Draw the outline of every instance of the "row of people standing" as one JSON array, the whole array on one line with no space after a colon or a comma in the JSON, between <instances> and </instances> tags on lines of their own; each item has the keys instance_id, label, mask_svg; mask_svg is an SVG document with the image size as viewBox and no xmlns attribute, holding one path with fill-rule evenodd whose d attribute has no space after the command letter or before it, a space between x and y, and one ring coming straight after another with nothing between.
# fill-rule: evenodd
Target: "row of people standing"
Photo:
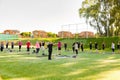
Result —
<instances>
[{"instance_id":1,"label":"row of people standing","mask_svg":"<svg viewBox=\"0 0 120 80\"><path fill-rule=\"evenodd\" d=\"M1 42L0 47L1 52L4 50L5 46L4 47L4 42ZM11 49L14 49L14 42L11 42ZM6 42L6 49L10 48L9 47L9 42Z\"/></svg>"},{"instance_id":2,"label":"row of people standing","mask_svg":"<svg viewBox=\"0 0 120 80\"><path fill-rule=\"evenodd\" d=\"M77 55L78 54L78 50L81 49L81 51L84 51L84 47L82 42L74 42L72 45L73 54L75 51ZM45 42L41 41L43 42L39 42L37 41L35 45L36 49L36 53L39 53L40 47L42 51L43 56L44 55L45 49ZM58 53L60 56L61 53L62 43L59 41L57 45L58 49ZM30 47L31 43L29 40L27 43L26 41L27 48L28 53L30 51ZM113 53L115 49L115 44L113 41L111 46ZM19 51L21 51L22 43L20 40L18 43L19 47ZM90 41L89 46L90 50L94 49L93 48L93 43L91 42ZM0 47L0 48L2 52L4 48L4 44L2 41ZM98 44L96 41L94 44L95 49L98 50ZM14 49L14 42L11 42L11 49ZM105 44L103 41L102 46L103 51L104 50L106 45ZM67 43L64 43L65 52L67 49ZM6 49L8 49L9 43L10 42L6 42ZM120 42L118 42L117 47L119 50L120 48Z\"/></svg>"},{"instance_id":3,"label":"row of people standing","mask_svg":"<svg viewBox=\"0 0 120 80\"><path fill-rule=\"evenodd\" d=\"M111 43L111 47L113 54L115 50L115 43L114 41ZM95 44L94 43L96 51L98 50L98 43L96 41ZM120 54L120 42L117 43L117 48L119 51ZM104 50L106 45L105 44L103 41L102 46L102 50ZM91 51L92 49L92 45L93 47L92 43L91 41L89 45Z\"/></svg>"}]
</instances>

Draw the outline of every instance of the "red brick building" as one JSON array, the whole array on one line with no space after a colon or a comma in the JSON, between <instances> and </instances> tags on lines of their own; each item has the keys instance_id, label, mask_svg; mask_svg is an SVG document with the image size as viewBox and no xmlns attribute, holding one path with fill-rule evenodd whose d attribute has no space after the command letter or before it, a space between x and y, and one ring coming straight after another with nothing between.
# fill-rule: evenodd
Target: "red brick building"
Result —
<instances>
[{"instance_id":1,"label":"red brick building","mask_svg":"<svg viewBox=\"0 0 120 80\"><path fill-rule=\"evenodd\" d=\"M48 36L47 37L47 32L46 32L42 30L35 30L31 33L33 33L33 37L35 38L39 38L39 37L43 38L47 38Z\"/></svg>"},{"instance_id":2,"label":"red brick building","mask_svg":"<svg viewBox=\"0 0 120 80\"><path fill-rule=\"evenodd\" d=\"M80 33L79 32L79 37L84 38L89 37L87 38L91 37L95 37L94 33L89 31L84 31Z\"/></svg>"},{"instance_id":3,"label":"red brick building","mask_svg":"<svg viewBox=\"0 0 120 80\"><path fill-rule=\"evenodd\" d=\"M6 30L2 33L4 34L17 35L21 34L20 33L20 31L16 30Z\"/></svg>"},{"instance_id":4,"label":"red brick building","mask_svg":"<svg viewBox=\"0 0 120 80\"><path fill-rule=\"evenodd\" d=\"M73 36L73 34L71 32L67 31L61 31L59 32L58 33L58 37L67 38L72 38Z\"/></svg>"}]
</instances>

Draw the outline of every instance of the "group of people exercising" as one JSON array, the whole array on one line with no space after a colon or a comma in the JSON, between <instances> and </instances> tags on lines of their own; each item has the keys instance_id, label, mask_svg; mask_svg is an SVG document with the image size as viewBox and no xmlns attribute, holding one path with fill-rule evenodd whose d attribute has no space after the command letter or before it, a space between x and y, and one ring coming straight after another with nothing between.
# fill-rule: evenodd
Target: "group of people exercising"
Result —
<instances>
[{"instance_id":1,"label":"group of people exercising","mask_svg":"<svg viewBox=\"0 0 120 80\"><path fill-rule=\"evenodd\" d=\"M67 46L68 46L67 43L64 43L64 46L59 40L57 44L53 44L52 42L48 42L46 45L47 45L45 49L45 43L44 41L40 42L36 41L35 46L36 49L34 51L36 54L37 56L40 50L42 51L42 55L45 55L45 50L47 47L48 51L48 60L52 60L51 59L53 48L54 45L57 45L58 55L61 55L61 49L63 45L66 52L67 49L68 51ZM78 54L79 49L81 49L81 51L84 51L84 46L82 42L81 43L79 42L74 42L72 45L73 54L74 52L77 56ZM27 53L30 54L31 42L29 41L26 42ZM19 50L20 52L23 44L22 41L19 41L18 44ZM113 54L115 50L115 44L116 43L112 42L111 47ZM0 47L1 53L4 49L4 42L1 42ZM94 46L94 47L97 52L98 48L98 43L96 42L95 41ZM89 46L90 50L94 49L93 48L93 43L91 42L90 41ZM11 42L11 49L14 49L14 42ZM105 48L105 44L103 41L102 46L103 51ZM10 42L6 42L6 49L8 49L9 43ZM120 42L118 42L117 47L120 51Z\"/></svg>"}]
</instances>

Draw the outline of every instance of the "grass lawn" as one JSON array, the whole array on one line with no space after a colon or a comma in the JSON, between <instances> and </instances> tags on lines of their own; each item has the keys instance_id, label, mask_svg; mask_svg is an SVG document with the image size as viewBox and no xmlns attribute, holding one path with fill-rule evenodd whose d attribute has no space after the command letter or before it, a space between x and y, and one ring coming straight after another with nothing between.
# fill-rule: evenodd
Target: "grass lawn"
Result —
<instances>
[{"instance_id":1,"label":"grass lawn","mask_svg":"<svg viewBox=\"0 0 120 80\"><path fill-rule=\"evenodd\" d=\"M47 56L45 57L40 57L42 56L36 57L36 55L34 54L27 55L24 50L23 52L20 53L16 52L9 53L5 52L0 52L0 80L119 80L120 78L119 73L120 75L120 54L113 54L105 52L104 54L100 53L98 54L94 52L84 51L86 52L79 52L79 54L76 59L71 57L73 55L72 51L66 51L68 52L63 51L62 53L69 56L69 57L64 58L66 57L61 58L57 56L53 56L52 59L53 60L48 60ZM52 53L56 53L56 51L55 51ZM41 55L41 51L40 54L38 55ZM101 50L100 52L102 52Z\"/></svg>"}]
</instances>

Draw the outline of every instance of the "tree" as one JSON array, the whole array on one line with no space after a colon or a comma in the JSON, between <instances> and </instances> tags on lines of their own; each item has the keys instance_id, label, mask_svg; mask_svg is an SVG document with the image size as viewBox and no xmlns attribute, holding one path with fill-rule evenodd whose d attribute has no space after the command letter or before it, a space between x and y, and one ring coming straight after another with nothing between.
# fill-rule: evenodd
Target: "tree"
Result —
<instances>
[{"instance_id":1,"label":"tree","mask_svg":"<svg viewBox=\"0 0 120 80\"><path fill-rule=\"evenodd\" d=\"M79 9L80 17L82 17L86 18L86 22L90 24L90 25L96 29L99 34L99 35L104 36L111 36L115 35L113 34L118 35L120 31L120 26L119 28L120 24L119 22L120 18L120 0L85 0L84 2L83 0L82 6L83 7Z\"/></svg>"},{"instance_id":2,"label":"tree","mask_svg":"<svg viewBox=\"0 0 120 80\"><path fill-rule=\"evenodd\" d=\"M48 37L56 38L57 37L55 33L49 32L47 33Z\"/></svg>"},{"instance_id":3,"label":"tree","mask_svg":"<svg viewBox=\"0 0 120 80\"><path fill-rule=\"evenodd\" d=\"M22 32L20 35L23 37L31 37L31 32Z\"/></svg>"}]
</instances>

